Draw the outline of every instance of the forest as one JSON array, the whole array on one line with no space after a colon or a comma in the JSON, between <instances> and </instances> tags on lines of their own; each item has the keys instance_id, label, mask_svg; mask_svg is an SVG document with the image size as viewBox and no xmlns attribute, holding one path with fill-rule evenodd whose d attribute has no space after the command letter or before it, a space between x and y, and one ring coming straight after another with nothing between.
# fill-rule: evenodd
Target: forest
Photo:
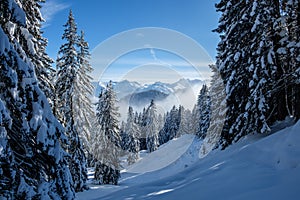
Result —
<instances>
[{"instance_id":1,"label":"forest","mask_svg":"<svg viewBox=\"0 0 300 200\"><path fill-rule=\"evenodd\" d=\"M192 111L181 106L175 106L164 114L158 113L156 103L153 99L140 113L130 106L125 121L121 121L113 81L108 82L98 95L96 104L92 100L94 89L91 74L93 67L90 63L91 52L83 30L77 30L77 24L71 9L63 27L62 40L55 62L46 52L48 43L41 28L43 20L40 10L45 0L1 0L0 7L0 114L0 199L75 199L77 192L81 192L89 189L88 178L88 168L94 168L93 185L118 185L121 175L121 157L126 156L128 165L132 165L139 160L141 151L152 153L167 142L190 133L203 142L199 148L203 157L213 151L226 149L248 135L267 135L272 133L272 127L281 121L289 119L295 125L300 118L300 0L221 0L216 5L216 10L220 15L218 27L212 31L219 35L220 39L217 49L216 63L209 66L213 74L209 85L203 84Z\"/></svg>"}]
</instances>

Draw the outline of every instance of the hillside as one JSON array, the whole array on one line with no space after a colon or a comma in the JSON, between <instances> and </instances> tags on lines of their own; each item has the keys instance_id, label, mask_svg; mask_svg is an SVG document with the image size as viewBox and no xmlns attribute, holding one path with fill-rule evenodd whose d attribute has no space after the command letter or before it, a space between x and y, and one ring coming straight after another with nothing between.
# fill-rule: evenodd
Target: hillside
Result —
<instances>
[{"instance_id":1,"label":"hillside","mask_svg":"<svg viewBox=\"0 0 300 200\"><path fill-rule=\"evenodd\" d=\"M203 159L198 158L199 149L197 148L202 141L194 140L187 135L172 141L162 146L158 151L148 155L129 169L123 171L119 186L91 186L90 190L76 195L80 199L113 199L219 199L290 199L299 199L300 193L299 189L300 179L300 136L299 132L300 128L300 122L292 126L263 138L258 136L249 136L245 138L223 151L216 150ZM149 166L155 166L158 162L163 163L170 158L175 158L179 150L174 148L179 146L183 149L187 149L176 161L163 168L153 171L145 168ZM140 169L139 173L132 173L133 169L137 172ZM163 156L158 159L158 155Z\"/></svg>"}]
</instances>

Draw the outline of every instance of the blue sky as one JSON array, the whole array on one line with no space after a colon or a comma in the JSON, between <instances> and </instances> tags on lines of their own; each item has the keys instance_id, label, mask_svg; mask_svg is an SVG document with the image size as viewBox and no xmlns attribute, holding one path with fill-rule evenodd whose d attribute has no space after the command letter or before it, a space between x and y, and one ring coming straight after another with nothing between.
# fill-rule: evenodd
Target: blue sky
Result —
<instances>
[{"instance_id":1,"label":"blue sky","mask_svg":"<svg viewBox=\"0 0 300 200\"><path fill-rule=\"evenodd\" d=\"M57 55L58 48L63 42L61 38L66 20L70 9L72 9L79 31L84 29L86 38L89 44L92 55L92 59L101 57L101 55L93 55L96 51L99 44L117 34L133 29L147 27L158 27L173 30L185 35L199 44L211 59L207 60L203 60L204 65L212 63L216 54L216 47L219 40L218 35L210 30L217 28L218 17L220 16L216 12L214 6L217 0L115 0L88 0L84 1L80 0L76 1L72 0L47 0L42 10L42 13L47 22L43 25L44 37L48 38L48 46L47 51L50 56L55 59ZM161 66L161 73L170 72L171 74L166 73L165 79L168 79L174 71L179 77L192 78L197 78L198 75L192 75L193 67L186 62L180 55L175 55L174 52L155 48L151 45L142 49L129 52L125 55L121 55L118 59L114 60L106 70L106 75L100 75L98 71L93 74L94 79L98 80L104 77L107 79L134 79L133 74L138 74L139 81L142 82L143 77L153 71L160 71L158 66ZM144 81L154 82L156 76L159 81L163 80L156 74ZM175 80L171 79L164 82L171 82ZM93 68L99 68L96 64ZM142 73L142 69L146 69Z\"/></svg>"}]
</instances>

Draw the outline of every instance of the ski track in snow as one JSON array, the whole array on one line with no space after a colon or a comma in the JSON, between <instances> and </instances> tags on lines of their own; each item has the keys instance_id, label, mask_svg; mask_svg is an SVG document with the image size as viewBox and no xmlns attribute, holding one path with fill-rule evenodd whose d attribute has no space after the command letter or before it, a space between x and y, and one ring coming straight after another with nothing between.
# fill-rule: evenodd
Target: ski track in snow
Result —
<instances>
[{"instance_id":1,"label":"ski track in snow","mask_svg":"<svg viewBox=\"0 0 300 200\"><path fill-rule=\"evenodd\" d=\"M112 186L108 185L102 186L91 185L90 190L77 194L77 199L111 199L115 200L122 199L126 200L137 199L168 199L172 200L181 199L225 199L236 200L241 199L245 200L262 199L267 199L278 200L285 199L294 200L299 199L300 193L299 187L300 183L300 121L295 125L263 138L255 136L248 136L223 151L214 151L204 158L199 160L199 149L201 141L194 139L191 145L187 141L189 136L184 136L168 143L159 148L158 153L171 157L178 152L176 150L170 151L170 146L178 145L180 143L187 145L187 150L182 154L180 158L165 167L155 171L140 173L131 173L123 171L119 186ZM155 165L155 161L164 162L164 159L157 159L149 154L133 166L142 170L147 165Z\"/></svg>"}]
</instances>

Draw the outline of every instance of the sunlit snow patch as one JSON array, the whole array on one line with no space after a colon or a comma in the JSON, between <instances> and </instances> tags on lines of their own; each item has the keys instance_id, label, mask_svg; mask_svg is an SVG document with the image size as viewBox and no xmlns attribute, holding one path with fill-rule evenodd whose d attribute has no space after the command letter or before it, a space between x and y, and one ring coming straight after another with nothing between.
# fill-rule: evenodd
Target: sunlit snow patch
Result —
<instances>
[{"instance_id":1,"label":"sunlit snow patch","mask_svg":"<svg viewBox=\"0 0 300 200\"><path fill-rule=\"evenodd\" d=\"M181 157L188 149L192 143L194 139L195 135L184 135L177 139L174 139L163 145L159 147L159 149L151 153L130 167L127 171L127 172L136 173L142 173L154 171L161 169L171 164Z\"/></svg>"},{"instance_id":2,"label":"sunlit snow patch","mask_svg":"<svg viewBox=\"0 0 300 200\"><path fill-rule=\"evenodd\" d=\"M159 195L173 191L175 189L165 189L167 190L163 190L156 192L151 193L146 196L154 196Z\"/></svg>"}]
</instances>

